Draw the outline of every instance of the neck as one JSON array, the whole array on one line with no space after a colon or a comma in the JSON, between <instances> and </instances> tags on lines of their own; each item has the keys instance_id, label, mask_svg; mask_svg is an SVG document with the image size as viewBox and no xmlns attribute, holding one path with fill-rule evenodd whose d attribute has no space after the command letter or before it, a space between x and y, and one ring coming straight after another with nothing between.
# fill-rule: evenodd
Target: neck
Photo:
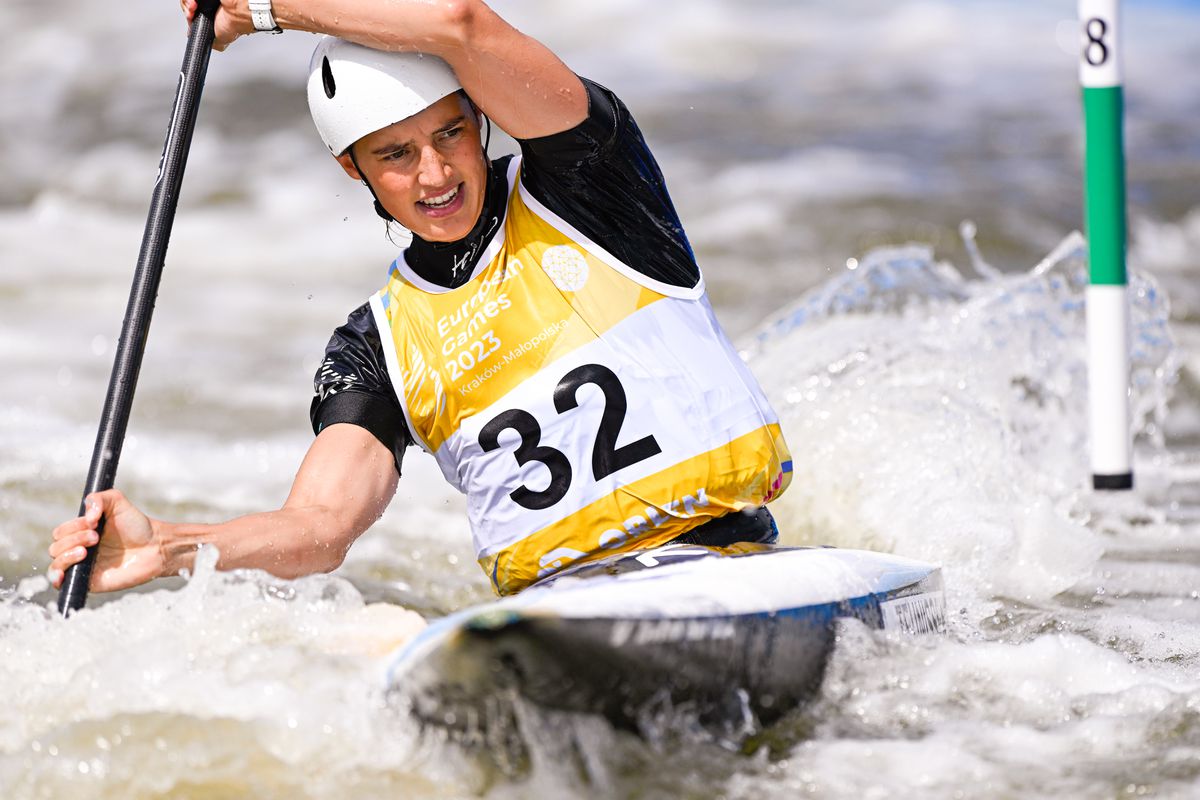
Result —
<instances>
[{"instance_id":1,"label":"neck","mask_svg":"<svg viewBox=\"0 0 1200 800\"><path fill-rule=\"evenodd\" d=\"M424 279L436 284L452 288L463 285L471 275L482 252L498 228L503 217L507 200L507 178L504 170L488 161L488 174L485 183L485 194L480 214L470 232L461 239L450 242L430 242L414 234L412 242L405 253L405 258L410 267Z\"/></svg>"}]
</instances>

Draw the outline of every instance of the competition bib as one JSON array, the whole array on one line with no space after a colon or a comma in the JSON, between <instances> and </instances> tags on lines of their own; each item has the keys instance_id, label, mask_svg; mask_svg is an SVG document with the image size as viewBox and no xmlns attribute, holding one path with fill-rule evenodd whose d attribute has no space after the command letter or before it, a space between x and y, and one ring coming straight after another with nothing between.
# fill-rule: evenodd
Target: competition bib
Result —
<instances>
[{"instance_id":1,"label":"competition bib","mask_svg":"<svg viewBox=\"0 0 1200 800\"><path fill-rule=\"evenodd\" d=\"M466 285L450 290L426 282L398 258L386 287L371 300L393 382L411 430L436 459L447 480L466 494L477 557L499 593L508 594L571 564L602 553L665 542L717 516L764 504L784 489L792 467L776 417L754 379L717 324L701 285L688 289L661 284L626 266L544 207L519 184L519 159L512 159L507 217Z\"/></svg>"}]
</instances>

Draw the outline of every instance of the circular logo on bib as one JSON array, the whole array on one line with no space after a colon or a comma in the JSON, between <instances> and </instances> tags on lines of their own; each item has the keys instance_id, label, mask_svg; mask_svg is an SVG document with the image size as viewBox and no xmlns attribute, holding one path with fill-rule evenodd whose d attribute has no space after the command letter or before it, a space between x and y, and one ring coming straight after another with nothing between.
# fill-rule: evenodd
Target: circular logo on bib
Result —
<instances>
[{"instance_id":1,"label":"circular logo on bib","mask_svg":"<svg viewBox=\"0 0 1200 800\"><path fill-rule=\"evenodd\" d=\"M543 255L541 262L542 268L551 279L557 288L565 292L576 292L583 288L588 278L588 265L582 254L572 247L565 245L549 247Z\"/></svg>"}]
</instances>

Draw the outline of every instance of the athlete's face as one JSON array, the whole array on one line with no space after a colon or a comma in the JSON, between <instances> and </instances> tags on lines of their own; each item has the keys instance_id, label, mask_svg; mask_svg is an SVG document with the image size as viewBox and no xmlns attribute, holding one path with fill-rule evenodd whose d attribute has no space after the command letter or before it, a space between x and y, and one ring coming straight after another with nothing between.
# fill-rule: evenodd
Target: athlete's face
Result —
<instances>
[{"instance_id":1,"label":"athlete's face","mask_svg":"<svg viewBox=\"0 0 1200 800\"><path fill-rule=\"evenodd\" d=\"M403 226L426 241L441 242L457 241L469 233L481 213L485 194L487 171L481 144L478 119L459 94L446 97L418 114L361 138L352 146L361 174L347 153L337 159L352 179L366 178L387 211Z\"/></svg>"}]
</instances>

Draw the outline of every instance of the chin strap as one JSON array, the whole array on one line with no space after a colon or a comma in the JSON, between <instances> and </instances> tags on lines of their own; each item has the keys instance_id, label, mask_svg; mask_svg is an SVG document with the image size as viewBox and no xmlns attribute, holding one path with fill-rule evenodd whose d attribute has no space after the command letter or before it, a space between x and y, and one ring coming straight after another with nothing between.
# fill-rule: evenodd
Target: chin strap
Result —
<instances>
[{"instance_id":1,"label":"chin strap","mask_svg":"<svg viewBox=\"0 0 1200 800\"><path fill-rule=\"evenodd\" d=\"M386 210L378 199L374 199L374 208L377 215L389 223L395 221L388 211ZM367 185L365 181L363 185Z\"/></svg>"}]
</instances>

